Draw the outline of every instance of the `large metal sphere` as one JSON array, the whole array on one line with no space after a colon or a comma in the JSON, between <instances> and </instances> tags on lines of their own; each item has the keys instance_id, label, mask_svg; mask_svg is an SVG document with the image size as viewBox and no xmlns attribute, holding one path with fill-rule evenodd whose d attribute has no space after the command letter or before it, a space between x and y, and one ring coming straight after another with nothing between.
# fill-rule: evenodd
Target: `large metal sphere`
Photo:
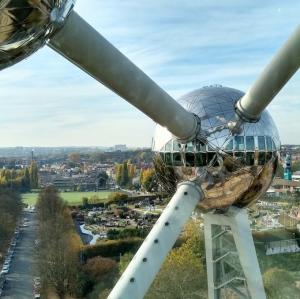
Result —
<instances>
[{"instance_id":1,"label":"large metal sphere","mask_svg":"<svg viewBox=\"0 0 300 299\"><path fill-rule=\"evenodd\" d=\"M74 0L0 0L0 70L16 63L25 58L43 46L55 29L61 25L74 5Z\"/></svg>"},{"instance_id":2,"label":"large metal sphere","mask_svg":"<svg viewBox=\"0 0 300 299\"><path fill-rule=\"evenodd\" d=\"M177 183L183 180L201 179L205 198L198 204L203 211L215 210L224 210L232 205L243 207L247 206L261 196L268 188L274 176L277 167L280 144L278 131L271 117L267 111L263 112L259 121L255 123L246 123L242 125L241 131L233 137L227 125L231 122L236 121L236 117L234 108L236 101L242 97L244 93L235 89L218 86L205 87L187 94L178 100L187 110L197 115L201 121L201 126L207 136L207 145L200 141L195 141L185 145L179 144L169 131L158 125L153 142L153 150L157 153L156 164L157 172L162 184L168 191L173 192Z\"/></svg>"}]
</instances>

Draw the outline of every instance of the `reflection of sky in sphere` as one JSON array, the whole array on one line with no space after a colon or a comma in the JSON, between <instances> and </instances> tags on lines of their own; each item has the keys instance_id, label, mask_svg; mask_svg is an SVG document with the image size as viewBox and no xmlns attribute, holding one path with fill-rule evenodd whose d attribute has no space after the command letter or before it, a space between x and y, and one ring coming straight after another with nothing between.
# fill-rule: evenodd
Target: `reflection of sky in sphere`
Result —
<instances>
[{"instance_id":1,"label":"reflection of sky in sphere","mask_svg":"<svg viewBox=\"0 0 300 299\"><path fill-rule=\"evenodd\" d=\"M204 131L214 130L215 128L226 124L230 121L236 120L235 116L234 107L236 101L242 97L244 93L235 89L220 87L207 87L190 93L182 98L183 100L179 100L188 110L198 115L201 119L201 126ZM279 136L275 124L267 111L264 111L261 116L260 121L253 123L245 123L242 128L243 129L240 135L251 136L271 136L279 147ZM219 132L211 134L208 138L209 143L216 147L222 147L227 138L230 134L229 130L224 129Z\"/></svg>"},{"instance_id":2,"label":"reflection of sky in sphere","mask_svg":"<svg viewBox=\"0 0 300 299\"><path fill-rule=\"evenodd\" d=\"M41 47L45 42L54 29L54 25L53 21L60 21L64 19L74 4L73 0L18 0L2 0L0 4L0 70L8 66L12 65L26 57Z\"/></svg>"}]
</instances>

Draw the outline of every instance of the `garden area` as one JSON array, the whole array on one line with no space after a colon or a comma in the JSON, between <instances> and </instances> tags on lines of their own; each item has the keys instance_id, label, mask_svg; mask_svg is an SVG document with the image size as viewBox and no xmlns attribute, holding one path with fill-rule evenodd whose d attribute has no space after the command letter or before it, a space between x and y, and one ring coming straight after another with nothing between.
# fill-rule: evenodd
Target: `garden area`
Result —
<instances>
[{"instance_id":1,"label":"garden area","mask_svg":"<svg viewBox=\"0 0 300 299\"><path fill-rule=\"evenodd\" d=\"M101 191L97 192L64 192L60 193L60 195L64 201L65 201L70 205L82 205L82 198L90 198L95 197L101 199L104 203L108 201L109 199L109 195L113 192L109 191ZM23 193L22 196L23 203L27 204L28 205L33 206L36 204L38 196L39 193L35 192L33 193Z\"/></svg>"}]
</instances>

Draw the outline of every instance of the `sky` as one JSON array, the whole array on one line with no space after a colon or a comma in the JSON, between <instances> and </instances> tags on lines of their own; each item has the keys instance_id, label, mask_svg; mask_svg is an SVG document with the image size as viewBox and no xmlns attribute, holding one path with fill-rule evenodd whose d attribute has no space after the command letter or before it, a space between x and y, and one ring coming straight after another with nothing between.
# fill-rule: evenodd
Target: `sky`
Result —
<instances>
[{"instance_id":1,"label":"sky","mask_svg":"<svg viewBox=\"0 0 300 299\"><path fill-rule=\"evenodd\" d=\"M176 99L186 93L204 86L218 84L246 91L251 85L268 62L299 24L300 0L273 1L245 0L196 0L192 1L168 0L78 0L74 9L103 35L172 96ZM93 79L49 48L44 47L26 60L0 72L0 146L110 146L116 144L126 144L131 147L150 146L155 124L138 110ZM300 144L300 70L287 84L268 108L278 127L282 143Z\"/></svg>"}]
</instances>

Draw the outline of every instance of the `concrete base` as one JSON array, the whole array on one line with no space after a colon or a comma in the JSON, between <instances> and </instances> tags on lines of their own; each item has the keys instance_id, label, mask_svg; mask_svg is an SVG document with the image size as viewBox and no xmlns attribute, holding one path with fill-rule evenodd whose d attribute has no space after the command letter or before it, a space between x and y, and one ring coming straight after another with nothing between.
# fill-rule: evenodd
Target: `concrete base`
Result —
<instances>
[{"instance_id":1,"label":"concrete base","mask_svg":"<svg viewBox=\"0 0 300 299\"><path fill-rule=\"evenodd\" d=\"M204 219L206 255L208 282L208 299L220 299L222 295L221 290L225 288L229 287L237 293L240 293L240 298L266 299L262 278L259 266L252 236L247 211L244 209L240 209L232 206L225 214L215 214L211 213L205 214ZM228 232L232 235L234 242L231 242L236 246L236 251L227 248L221 243L226 240L225 236ZM228 266L225 272L223 267L219 263L227 259ZM240 287L236 287L237 283L245 286L246 292L242 292ZM240 272L235 264L239 264L241 270ZM233 269L231 272L227 269ZM233 258L236 254L236 259ZM237 258L239 256L239 262Z\"/></svg>"}]
</instances>

